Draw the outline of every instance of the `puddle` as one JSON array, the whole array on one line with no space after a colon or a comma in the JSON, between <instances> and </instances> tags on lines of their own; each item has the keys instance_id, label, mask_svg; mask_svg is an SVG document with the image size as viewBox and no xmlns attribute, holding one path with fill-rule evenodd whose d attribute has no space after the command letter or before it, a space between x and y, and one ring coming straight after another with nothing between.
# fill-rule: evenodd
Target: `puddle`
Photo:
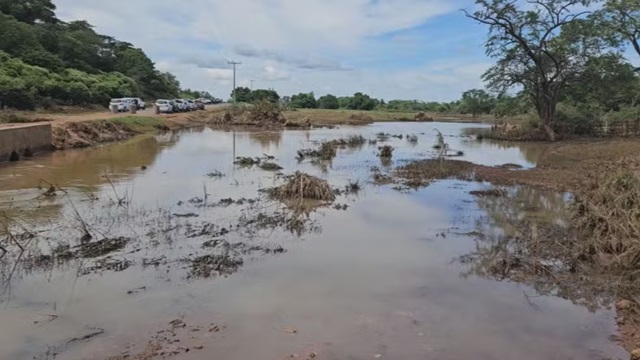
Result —
<instances>
[{"instance_id":1,"label":"puddle","mask_svg":"<svg viewBox=\"0 0 640 360\"><path fill-rule=\"evenodd\" d=\"M481 231L490 235L508 232L511 219L525 218L555 221L568 195L540 192L527 187L507 190L514 201L505 206L504 196L472 196L468 192L486 189L488 185L458 181L438 181L419 191L406 193L371 184L371 166L385 168L376 154L381 143L395 147L390 167L408 160L434 156L435 129L441 131L451 150L465 153L460 159L486 165L516 164L526 168L534 166L541 151L536 146L474 141L468 124L436 123L379 123L364 127L299 131L235 132L204 129L136 139L125 143L45 155L15 166L0 166L0 206L14 233L33 232L17 239L26 249L20 258L15 250L1 260L0 358L49 359L56 353L63 359L104 359L114 355L133 355L147 350L165 357L191 359L310 359L462 359L585 359L626 358L626 353L608 338L617 331L613 311L584 305L570 296L488 276L477 252L492 241L473 235ZM328 180L332 187L341 189L355 180L364 188L356 195L339 195L334 203L348 206L312 207L295 215L282 204L269 201L261 190L279 185L283 181L278 172L232 165L238 156L270 158L287 175L299 170ZM297 149L317 147L317 142L358 134L376 140L378 133L419 136L417 142L390 136L386 141L338 151L337 157L325 167L295 160ZM65 189L53 197L39 197L43 191L35 189L41 178ZM160 344L162 350L146 347L150 339Z\"/></svg>"}]
</instances>

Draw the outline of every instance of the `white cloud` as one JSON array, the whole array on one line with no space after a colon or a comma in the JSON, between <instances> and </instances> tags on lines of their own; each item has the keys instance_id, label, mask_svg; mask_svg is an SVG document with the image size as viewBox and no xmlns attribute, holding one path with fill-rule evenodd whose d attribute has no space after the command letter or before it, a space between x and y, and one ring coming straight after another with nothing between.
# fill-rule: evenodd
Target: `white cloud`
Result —
<instances>
[{"instance_id":1,"label":"white cloud","mask_svg":"<svg viewBox=\"0 0 640 360\"><path fill-rule=\"evenodd\" d=\"M232 80L233 78L233 72L232 70L222 69L206 69L206 72L211 79L218 80Z\"/></svg>"},{"instance_id":2,"label":"white cloud","mask_svg":"<svg viewBox=\"0 0 640 360\"><path fill-rule=\"evenodd\" d=\"M186 7L180 0L121 0L97 1L57 0L58 14L64 20L84 19L96 26L97 31L131 43L145 50L161 70L174 72L184 87L207 90L224 99L229 96L233 74L227 61L231 59L243 61L238 67L238 85L248 86L255 79L255 88L274 88L282 94L313 91L319 94L330 92L343 96L360 90L378 97L451 100L458 97L461 91L478 86L479 76L486 68L485 64L477 64L477 60L451 59L458 65L441 68L428 63L435 61L428 56L416 54L416 46L450 46L458 49L467 45L468 38L455 33L451 44L441 37L412 31L410 36L402 36L401 30L416 27L439 15L454 11L473 0L193 0ZM376 64L382 58L393 66L379 69ZM397 34L384 41L375 36L389 33ZM460 57L469 55L456 52L454 56Z\"/></svg>"},{"instance_id":3,"label":"white cloud","mask_svg":"<svg viewBox=\"0 0 640 360\"><path fill-rule=\"evenodd\" d=\"M264 67L264 79L272 81L287 80L291 78L291 75L286 71L279 69L274 65L268 65Z\"/></svg>"}]
</instances>

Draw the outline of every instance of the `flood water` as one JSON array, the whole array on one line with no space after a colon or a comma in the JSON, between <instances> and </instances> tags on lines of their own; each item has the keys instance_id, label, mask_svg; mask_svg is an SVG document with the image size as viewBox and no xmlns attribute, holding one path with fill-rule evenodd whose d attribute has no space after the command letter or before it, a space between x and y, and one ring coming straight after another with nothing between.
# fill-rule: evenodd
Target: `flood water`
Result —
<instances>
[{"instance_id":1,"label":"flood water","mask_svg":"<svg viewBox=\"0 0 640 360\"><path fill-rule=\"evenodd\" d=\"M171 343L162 343L179 359L587 359L626 358L628 354L609 338L616 333L615 313L610 309L582 306L569 296L546 295L527 285L485 277L475 264L460 260L481 246L473 231L507 232L501 214L554 220L568 196L524 187L509 189L513 203L473 197L468 192L490 186L454 180L438 181L418 191L395 191L393 185L379 186L371 183L371 167L387 171L410 160L433 157L437 127L452 150L465 152L459 159L491 166L510 163L532 168L543 150L538 145L479 142L469 135L484 125L445 123L381 123L363 127L346 127L305 131L261 131L200 129L136 139L103 147L46 154L31 161L0 167L0 209L5 227L0 234L34 233L18 239L26 251L22 252L6 238L0 245L9 250L0 262L2 274L0 292L0 359L102 359L126 353L132 355L144 350L148 342L171 329ZM323 206L301 216L305 223L291 230L276 220L266 224L263 219L281 219L287 206L268 200L262 190L284 182L277 173L233 165L234 157L271 155L287 175L299 170L325 179L337 189L357 180L363 189L356 195L340 195L335 203L348 206L345 211ZM295 160L297 149L317 147L317 142L359 134L373 140L380 133L418 135L418 144L391 137L385 143L396 147L392 163L383 164L376 155L379 144L341 150L329 167ZM214 251L202 245L215 238L240 246L231 251L242 261L209 277L198 276L191 261ZM62 244L76 250L86 229L95 240L127 238L126 246L102 256L83 256L64 261L47 257ZM41 179L65 189L54 197L42 197ZM183 328L169 323L177 319L187 325ZM220 204L224 198L246 201ZM225 176L206 176L217 171Z\"/></svg>"}]
</instances>

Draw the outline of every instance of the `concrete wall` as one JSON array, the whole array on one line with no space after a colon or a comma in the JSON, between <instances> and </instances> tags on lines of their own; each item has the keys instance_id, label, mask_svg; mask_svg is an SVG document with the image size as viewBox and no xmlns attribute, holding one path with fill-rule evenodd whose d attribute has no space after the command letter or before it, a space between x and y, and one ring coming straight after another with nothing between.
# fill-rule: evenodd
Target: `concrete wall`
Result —
<instances>
[{"instance_id":1,"label":"concrete wall","mask_svg":"<svg viewBox=\"0 0 640 360\"><path fill-rule=\"evenodd\" d=\"M34 153L51 150L52 136L51 124L47 123L38 123L36 124L13 124L0 126L0 162L4 162L9 160L12 152L16 152L22 160L26 149L30 149Z\"/></svg>"}]
</instances>

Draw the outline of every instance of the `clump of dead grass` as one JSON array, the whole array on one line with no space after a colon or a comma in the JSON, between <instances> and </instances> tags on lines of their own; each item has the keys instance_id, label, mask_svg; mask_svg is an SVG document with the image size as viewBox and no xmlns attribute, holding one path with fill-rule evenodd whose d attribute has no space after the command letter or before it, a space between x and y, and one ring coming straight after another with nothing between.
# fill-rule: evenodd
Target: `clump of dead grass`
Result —
<instances>
[{"instance_id":1,"label":"clump of dead grass","mask_svg":"<svg viewBox=\"0 0 640 360\"><path fill-rule=\"evenodd\" d=\"M286 183L269 191L270 196L281 201L304 200L302 199L325 201L331 202L335 200L335 193L327 181L298 171L294 175L290 177Z\"/></svg>"},{"instance_id":2,"label":"clump of dead grass","mask_svg":"<svg viewBox=\"0 0 640 360\"><path fill-rule=\"evenodd\" d=\"M569 208L570 220L578 235L580 241L576 241L576 251L584 258L588 258L601 263L606 267L636 271L640 265L640 178L631 171L621 171L599 179L591 188L583 190L577 193Z\"/></svg>"},{"instance_id":3,"label":"clump of dead grass","mask_svg":"<svg viewBox=\"0 0 640 360\"><path fill-rule=\"evenodd\" d=\"M297 158L300 162L306 158L311 158L326 161L330 161L334 159L337 154L337 149L334 142L326 141L321 143L320 147L317 149L306 149L298 150L297 154Z\"/></svg>"},{"instance_id":4,"label":"clump of dead grass","mask_svg":"<svg viewBox=\"0 0 640 360\"><path fill-rule=\"evenodd\" d=\"M267 101L259 101L251 105L245 106L234 106L229 109L220 115L212 119L213 122L218 124L239 125L270 126L284 126L287 122L287 120L283 114L279 104Z\"/></svg>"},{"instance_id":5,"label":"clump of dead grass","mask_svg":"<svg viewBox=\"0 0 640 360\"><path fill-rule=\"evenodd\" d=\"M362 135L352 135L346 138L342 138L329 141L325 141L320 144L319 148L315 149L303 149L298 151L297 158L300 162L306 158L311 158L324 161L330 161L334 159L337 154L337 148L355 148L362 147L367 141Z\"/></svg>"}]
</instances>

